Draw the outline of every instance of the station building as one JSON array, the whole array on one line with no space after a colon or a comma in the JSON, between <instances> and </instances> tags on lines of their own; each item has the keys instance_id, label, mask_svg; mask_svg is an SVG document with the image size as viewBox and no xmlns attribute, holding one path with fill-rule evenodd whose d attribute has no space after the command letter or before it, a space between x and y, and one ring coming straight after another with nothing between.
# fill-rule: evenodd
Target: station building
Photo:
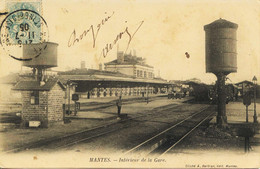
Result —
<instances>
[{"instance_id":1,"label":"station building","mask_svg":"<svg viewBox=\"0 0 260 169\"><path fill-rule=\"evenodd\" d=\"M117 59L114 60L110 62L104 64L105 66L105 70L107 71L118 72L134 77L139 78L150 79L154 79L154 72L153 74L154 69L153 66L151 66L145 63L145 59L130 54L126 55L125 56L123 52L118 52L117 55Z\"/></svg>"},{"instance_id":2,"label":"station building","mask_svg":"<svg viewBox=\"0 0 260 169\"><path fill-rule=\"evenodd\" d=\"M165 80L161 78L154 78L153 67L145 63L144 59L140 57L132 56L131 54L125 55L121 52L117 52L117 59L110 62L104 64L106 69L104 71L100 66L100 70L91 69L87 69L83 67L80 69L76 69L68 71L58 73L59 78L64 82L72 81L73 83L77 84L75 88L75 93L79 94L81 98L87 98L119 96L119 95L126 96L150 95L155 94L167 93L169 83Z\"/></svg>"},{"instance_id":3,"label":"station building","mask_svg":"<svg viewBox=\"0 0 260 169\"><path fill-rule=\"evenodd\" d=\"M239 82L235 84L238 88L238 90L239 96L243 96L246 92L251 91L254 85L252 84L254 83L246 80Z\"/></svg>"}]
</instances>

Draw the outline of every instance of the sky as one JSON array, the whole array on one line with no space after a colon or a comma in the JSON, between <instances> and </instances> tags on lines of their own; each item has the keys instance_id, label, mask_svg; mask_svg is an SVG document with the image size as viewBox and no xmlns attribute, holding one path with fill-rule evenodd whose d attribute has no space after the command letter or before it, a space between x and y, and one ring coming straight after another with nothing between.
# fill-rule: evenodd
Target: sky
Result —
<instances>
[{"instance_id":1,"label":"sky","mask_svg":"<svg viewBox=\"0 0 260 169\"><path fill-rule=\"evenodd\" d=\"M80 61L86 61L86 68L97 68L100 63L105 63L116 59L116 54L117 50L124 51L127 49L126 53L135 52L137 56L145 58L148 64L154 66L154 72L157 76L159 70L162 77L168 80L183 80L193 78L198 78L207 83L213 83L217 78L211 73L206 73L205 62L205 33L203 27L208 24L220 18L233 22L238 24L237 35L237 72L227 75L232 82L238 82L244 80L252 80L254 74L260 80L259 56L260 52L260 1L255 0L247 1L243 1L239 0L233 1L222 0L218 1L208 0L156 0L139 0L141 1L133 0L76 0L72 1L66 0L42 0L42 16L45 20L48 26L49 36L49 41L58 43L58 67L53 70L64 70L68 68L80 68ZM21 62L10 58L0 46L0 53L1 75L5 75L11 72L19 71L21 68ZM93 25L94 34L99 29L95 42L95 46L93 46L93 39L91 31L86 34L82 39L74 43L73 37L79 38L84 31L89 29ZM114 42L118 34L127 30L129 34L125 32L104 57L102 52L106 45ZM0 5L0 11L4 11L3 6L5 5ZM190 54L190 58L186 57L185 52ZM1 4L5 4L3 0L0 0ZM129 44L130 34L132 39ZM103 25L99 26L103 19ZM3 20L3 15L0 20Z\"/></svg>"}]
</instances>

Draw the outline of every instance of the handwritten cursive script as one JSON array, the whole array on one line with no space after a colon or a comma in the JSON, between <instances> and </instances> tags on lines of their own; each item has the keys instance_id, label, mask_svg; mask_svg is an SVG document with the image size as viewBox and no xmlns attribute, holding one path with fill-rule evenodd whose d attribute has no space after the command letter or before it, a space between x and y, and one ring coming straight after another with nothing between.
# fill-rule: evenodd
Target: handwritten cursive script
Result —
<instances>
[{"instance_id":1,"label":"handwritten cursive script","mask_svg":"<svg viewBox=\"0 0 260 169\"><path fill-rule=\"evenodd\" d=\"M95 30L93 25L92 25L87 29L82 32L78 37L75 28L70 36L68 43L68 48L76 44L74 43L79 43L90 31L92 35L93 44L93 48L95 48L97 38L100 30L105 23L110 20L110 18L114 15L114 11L110 16L105 17L96 27L96 30ZM105 58L108 54L118 42L120 40L125 36L128 37L127 47L126 48L124 52L125 53L128 49L131 42L135 35L142 25L143 25L144 21L141 21L140 23L133 33L131 34L127 25L124 30L118 34L117 35L115 39L111 43L107 43L103 49L102 48L101 56L103 56Z\"/></svg>"},{"instance_id":2,"label":"handwritten cursive script","mask_svg":"<svg viewBox=\"0 0 260 169\"><path fill-rule=\"evenodd\" d=\"M111 51L116 44L117 44L120 39L122 39L123 35L126 35L128 37L128 41L127 46L124 52L125 53L128 49L131 42L133 38L144 22L145 21L141 21L139 25L136 30L135 30L133 34L132 35L129 31L129 28L127 27L123 30L125 31L123 31L118 34L113 42L108 44L108 42L105 46L102 51L102 54L104 58L106 57L109 52L110 51Z\"/></svg>"},{"instance_id":3,"label":"handwritten cursive script","mask_svg":"<svg viewBox=\"0 0 260 169\"><path fill-rule=\"evenodd\" d=\"M94 26L92 25L87 29L82 32L84 33L82 33L77 37L76 31L74 28L74 30L70 36L68 43L68 47L69 47L73 46L77 41L77 43L79 42L90 32L91 32L93 41L93 48L95 48L96 41L98 36L98 34L103 25L114 15L114 11L110 16L108 16L101 20L101 21L96 27L96 31L94 30Z\"/></svg>"}]
</instances>

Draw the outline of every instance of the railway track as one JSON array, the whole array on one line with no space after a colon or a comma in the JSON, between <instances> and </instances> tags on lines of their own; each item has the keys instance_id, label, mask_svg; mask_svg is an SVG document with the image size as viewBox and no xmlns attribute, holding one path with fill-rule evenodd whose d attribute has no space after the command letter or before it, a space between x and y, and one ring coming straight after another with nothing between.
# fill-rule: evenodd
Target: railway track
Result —
<instances>
[{"instance_id":1,"label":"railway track","mask_svg":"<svg viewBox=\"0 0 260 169\"><path fill-rule=\"evenodd\" d=\"M115 104L116 100L114 100L109 102L103 103L104 102L100 103L81 103L81 109L79 110L84 111L91 111L95 110L102 109L110 107L115 106ZM146 97L141 97L139 98L123 99L122 104L125 105L137 102L146 102ZM149 102L160 99L160 97L149 97Z\"/></svg>"},{"instance_id":2,"label":"railway track","mask_svg":"<svg viewBox=\"0 0 260 169\"><path fill-rule=\"evenodd\" d=\"M145 156L155 154L159 156L162 156L171 151L181 142L187 137L197 128L207 120L215 114L215 112L209 111L204 111L207 109L202 109L171 126L159 133L155 135L141 143L129 150L124 153L125 155L134 154L140 154L141 156Z\"/></svg>"},{"instance_id":3,"label":"railway track","mask_svg":"<svg viewBox=\"0 0 260 169\"><path fill-rule=\"evenodd\" d=\"M145 115L137 116L139 117L134 117L119 123L120 124L114 125L109 126L111 127L107 127L94 131L92 131L85 133L82 135L69 138L68 137L69 141L68 140L64 142L64 139L62 142L58 142L49 146L48 145L48 149L57 149L66 148L80 143L84 143L89 142L92 140L101 136L104 136L111 133L115 133L121 130L126 128L130 128L135 126L139 124L138 123L145 121L143 118L145 117L149 117L148 122L149 121L151 121L149 119L153 119L157 117L155 116L159 116L163 115L158 113L158 112L162 113L162 111L157 110L157 111ZM163 112L166 112L170 109L175 108L179 107L178 106L170 107L168 105L167 109L164 109ZM209 108L207 107L205 107L201 109L198 111L200 112L205 110ZM130 123L126 123L130 120L132 121ZM171 113L173 112L168 112ZM154 116L149 116L152 115Z\"/></svg>"},{"instance_id":4,"label":"railway track","mask_svg":"<svg viewBox=\"0 0 260 169\"><path fill-rule=\"evenodd\" d=\"M52 150L63 148L93 139L98 137L103 136L108 134L128 127L133 124L127 124L128 121L132 121L141 118L151 116L156 116L160 115L161 112L166 112L174 108L180 107L182 105L173 104L172 104L164 106L158 107L151 111L129 118L119 121L121 122L114 123L116 122L111 122L104 125L98 126L94 128L88 129L75 133L64 136L63 137L41 140L37 142L27 145L10 149L3 151L4 153L8 153L17 152L25 150L41 148L54 149ZM140 121L135 121L136 124Z\"/></svg>"}]
</instances>

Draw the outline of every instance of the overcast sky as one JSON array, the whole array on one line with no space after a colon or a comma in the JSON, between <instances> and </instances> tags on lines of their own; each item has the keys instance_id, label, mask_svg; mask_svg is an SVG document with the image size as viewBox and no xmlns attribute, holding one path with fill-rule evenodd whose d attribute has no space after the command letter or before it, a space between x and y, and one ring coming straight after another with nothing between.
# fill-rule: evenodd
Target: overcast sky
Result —
<instances>
[{"instance_id":1,"label":"overcast sky","mask_svg":"<svg viewBox=\"0 0 260 169\"><path fill-rule=\"evenodd\" d=\"M238 24L237 37L237 50L238 54L237 59L238 71L229 75L232 82L237 82L243 80L251 80L255 74L260 81L259 59L260 51L260 1L253 0L249 1L216 1L210 0L204 1L200 0L172 1L174 0L142 1L131 0L123 1L100 1L80 0L76 1L62 0L43 1L43 10L42 14L48 25L49 33L49 41L59 43L58 52L58 68L55 70L65 70L66 67L79 68L81 61L85 61L88 68L98 68L98 64L111 61L116 58L117 44L119 44L119 50L126 50L129 39L129 34L132 36L127 53L134 50L136 51L136 55L145 58L148 64L154 66L155 70L155 75L157 75L159 70L162 77L168 80L177 79L183 80L196 77L205 82L210 83L216 80L214 75L205 71L205 34L203 26L221 18ZM1 57L1 74L4 75L11 71L15 71L20 69L20 62L9 57L1 47L0 51ZM96 40L94 48L91 31L81 40L75 43L69 47L70 39L74 30L77 38L92 25L95 33L100 22L108 16L112 16L100 27ZM130 34L124 33L121 38L107 54L105 58L102 55L102 50L106 45L114 41L119 33L124 31L127 27ZM189 52L190 58L185 57L185 52ZM3 12L3 5L0 5L2 9ZM4 20L2 16L0 20Z\"/></svg>"}]
</instances>

